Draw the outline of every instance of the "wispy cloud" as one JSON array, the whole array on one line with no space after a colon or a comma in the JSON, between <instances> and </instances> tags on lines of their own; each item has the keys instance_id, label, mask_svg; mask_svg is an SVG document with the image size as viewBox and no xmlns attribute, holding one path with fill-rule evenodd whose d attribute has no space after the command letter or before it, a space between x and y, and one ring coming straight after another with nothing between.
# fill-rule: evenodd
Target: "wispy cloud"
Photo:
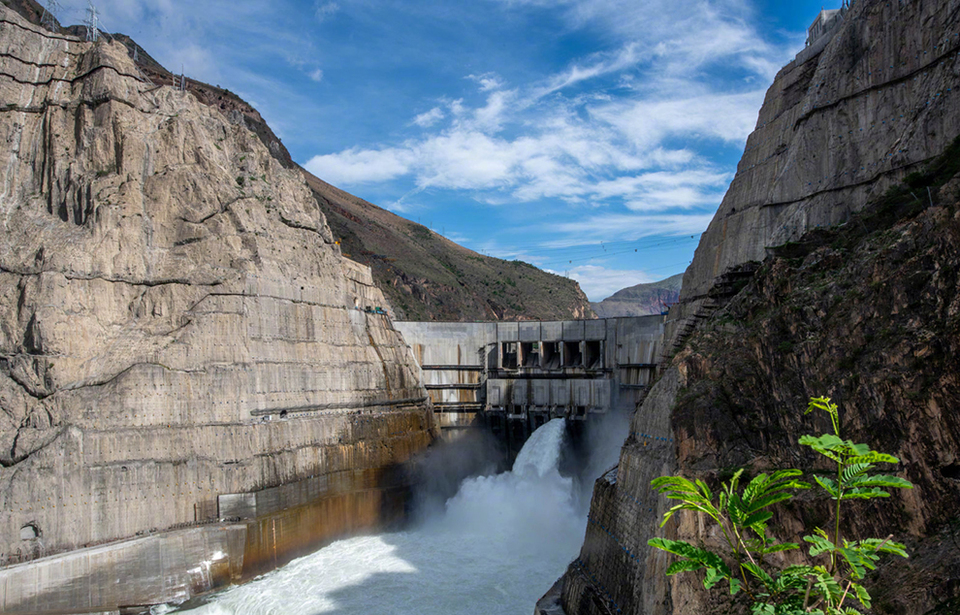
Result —
<instances>
[{"instance_id":1,"label":"wispy cloud","mask_svg":"<svg viewBox=\"0 0 960 615\"><path fill-rule=\"evenodd\" d=\"M318 22L322 23L338 12L340 8L339 4L335 2L315 2L315 16Z\"/></svg>"},{"instance_id":2,"label":"wispy cloud","mask_svg":"<svg viewBox=\"0 0 960 615\"><path fill-rule=\"evenodd\" d=\"M545 248L559 248L596 243L600 241L631 241L647 237L664 236L695 235L704 232L713 217L713 213L662 215L650 215L606 213L546 225L550 230L562 236L561 238L547 241L542 244Z\"/></svg>"},{"instance_id":3,"label":"wispy cloud","mask_svg":"<svg viewBox=\"0 0 960 615\"><path fill-rule=\"evenodd\" d=\"M445 112L439 107L435 107L430 110L416 116L413 121L417 125L424 128L427 128L434 125L445 117Z\"/></svg>"},{"instance_id":4,"label":"wispy cloud","mask_svg":"<svg viewBox=\"0 0 960 615\"><path fill-rule=\"evenodd\" d=\"M487 91L500 89L503 85L503 83L499 77L494 73L485 73L487 74L477 75L472 74L467 75L467 79L475 81L479 84L479 90L485 92Z\"/></svg>"},{"instance_id":5,"label":"wispy cloud","mask_svg":"<svg viewBox=\"0 0 960 615\"><path fill-rule=\"evenodd\" d=\"M449 101L413 117L412 123L430 131L420 137L364 150L354 148L313 158L306 164L312 171L348 185L391 180L406 176L422 189L435 188L469 192L470 197L489 204L539 202L556 198L569 204L622 208L616 215L611 211L607 221L622 219L631 223L650 219L648 213L672 210L694 210L675 214L673 221L692 220L689 226L703 227L704 209L715 209L732 174L718 169L706 147L741 144L753 126L771 68L781 61L785 52L766 43L748 21L748 4L734 0L659 0L641 4L619 0L566 0L555 4L531 0L505 0L506 9L536 9L559 5L570 28L605 28L615 36L610 51L595 52L570 62L566 68L528 84L512 85L495 73L467 74L483 96L482 102ZM718 65L735 66L758 81L752 88L744 79L716 81L709 72ZM606 96L583 85L598 80L620 89ZM590 233L625 231L590 227Z\"/></svg>"}]
</instances>

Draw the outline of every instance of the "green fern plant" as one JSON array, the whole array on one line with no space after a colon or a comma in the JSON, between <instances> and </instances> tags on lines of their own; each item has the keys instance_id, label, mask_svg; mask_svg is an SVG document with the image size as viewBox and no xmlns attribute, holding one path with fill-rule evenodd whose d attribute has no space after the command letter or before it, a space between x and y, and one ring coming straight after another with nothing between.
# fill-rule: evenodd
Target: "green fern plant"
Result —
<instances>
[{"instance_id":1,"label":"green fern plant","mask_svg":"<svg viewBox=\"0 0 960 615\"><path fill-rule=\"evenodd\" d=\"M868 445L854 443L841 437L838 407L828 398L812 398L805 413L820 409L830 415L833 432L819 436L803 435L798 443L809 447L832 462L836 469L828 475L814 475L814 481L834 500L831 533L819 527L802 539L809 547L810 563L779 567L767 557L774 553L799 549L799 543L776 541L768 532L772 506L791 499L796 491L811 488L810 484L798 479L804 473L794 468L757 475L741 489L742 468L715 493L701 480L691 481L680 476L663 476L652 481L652 486L667 497L681 502L665 513L661 528L677 511L690 510L709 516L719 527L726 549L714 550L684 541L655 538L648 541L649 545L680 557L668 567L666 575L705 569L704 586L709 589L725 581L732 595L747 594L755 615L853 615L861 613L859 607L870 608L872 598L862 583L869 570L874 570L881 554L886 553L907 557L904 545L892 541L891 537L848 540L840 532L842 504L846 500L888 497L886 489L914 487L909 481L895 476L871 473L878 463L900 463L894 456L872 450Z\"/></svg>"}]
</instances>

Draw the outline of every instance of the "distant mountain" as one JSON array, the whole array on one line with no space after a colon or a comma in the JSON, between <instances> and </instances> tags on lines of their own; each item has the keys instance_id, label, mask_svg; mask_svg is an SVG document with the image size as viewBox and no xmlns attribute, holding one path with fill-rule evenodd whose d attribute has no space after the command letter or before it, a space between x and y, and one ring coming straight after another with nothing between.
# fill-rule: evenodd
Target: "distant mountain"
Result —
<instances>
[{"instance_id":1,"label":"distant mountain","mask_svg":"<svg viewBox=\"0 0 960 615\"><path fill-rule=\"evenodd\" d=\"M343 191L302 170L344 254L356 261L371 267L375 280L390 302L397 319L418 320L452 320L456 321L593 318L589 302L575 281L540 270L522 261L508 261L482 255L461 246L421 225L403 218Z\"/></svg>"},{"instance_id":2,"label":"distant mountain","mask_svg":"<svg viewBox=\"0 0 960 615\"><path fill-rule=\"evenodd\" d=\"M679 297L683 274L678 274L657 282L641 284L625 288L600 302L591 302L590 304L599 318L605 318L659 314L664 311L666 307L676 302Z\"/></svg>"}]
</instances>

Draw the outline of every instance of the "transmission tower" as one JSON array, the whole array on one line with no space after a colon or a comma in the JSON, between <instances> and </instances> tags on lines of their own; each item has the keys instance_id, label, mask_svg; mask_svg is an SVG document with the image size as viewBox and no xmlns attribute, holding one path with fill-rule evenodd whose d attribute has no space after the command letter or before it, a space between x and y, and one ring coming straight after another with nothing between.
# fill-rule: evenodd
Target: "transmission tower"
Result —
<instances>
[{"instance_id":1,"label":"transmission tower","mask_svg":"<svg viewBox=\"0 0 960 615\"><path fill-rule=\"evenodd\" d=\"M58 16L62 10L62 7L57 0L46 0L43 13L41 19L41 26L50 31L56 31L58 27Z\"/></svg>"},{"instance_id":2,"label":"transmission tower","mask_svg":"<svg viewBox=\"0 0 960 615\"><path fill-rule=\"evenodd\" d=\"M87 41L96 42L99 37L99 23L97 9L91 0L88 0L87 14L88 18L86 22L87 30Z\"/></svg>"}]
</instances>

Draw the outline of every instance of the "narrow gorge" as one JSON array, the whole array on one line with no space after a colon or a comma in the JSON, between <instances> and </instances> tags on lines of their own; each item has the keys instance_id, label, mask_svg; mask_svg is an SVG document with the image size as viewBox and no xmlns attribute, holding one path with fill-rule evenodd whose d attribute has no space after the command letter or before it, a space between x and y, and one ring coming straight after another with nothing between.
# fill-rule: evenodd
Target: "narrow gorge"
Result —
<instances>
[{"instance_id":1,"label":"narrow gorge","mask_svg":"<svg viewBox=\"0 0 960 615\"><path fill-rule=\"evenodd\" d=\"M800 434L824 431L824 421L802 414L811 395L838 401L849 436L900 457L894 472L917 485L879 504L855 503L843 530L882 536L892 529L912 556L885 562L867 578L876 615L960 615L960 6L959 0L857 0L817 16L805 48L775 75L730 185L681 280L634 285L593 304L573 278L476 252L329 184L297 164L257 110L227 90L171 74L124 34L86 38L82 27L42 23L45 9L31 0L4 0L0 6L0 585L1 613L205 614L358 612L697 615L750 612L742 602L705 591L695 575L665 575L673 558L647 545L659 536L710 544L718 538L696 514L683 513L659 527L671 503L649 486L658 476L679 474L715 485L742 466L751 475L779 467L813 468L814 460L796 445ZM803 496L777 510L772 525L787 540L826 522L826 503ZM600 244L562 253L561 269L633 249ZM438 121L433 111L464 125L462 99L415 116L413 123ZM494 76L469 74L482 93L498 87ZM535 159L523 172L549 168L557 160ZM414 178L408 195L436 188ZM557 220L535 221L556 231Z\"/></svg>"}]
</instances>

